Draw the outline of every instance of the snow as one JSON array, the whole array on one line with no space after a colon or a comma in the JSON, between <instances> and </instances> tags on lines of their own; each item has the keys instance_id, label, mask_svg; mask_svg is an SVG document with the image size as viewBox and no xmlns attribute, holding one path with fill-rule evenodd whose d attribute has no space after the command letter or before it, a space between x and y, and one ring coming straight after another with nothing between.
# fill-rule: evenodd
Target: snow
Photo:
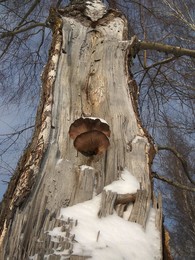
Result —
<instances>
[{"instance_id":1,"label":"snow","mask_svg":"<svg viewBox=\"0 0 195 260\"><path fill-rule=\"evenodd\" d=\"M136 137L132 140L132 144L135 143L139 142L140 141L147 140L145 137L137 135L138 136L134 136Z\"/></svg>"},{"instance_id":2,"label":"snow","mask_svg":"<svg viewBox=\"0 0 195 260\"><path fill-rule=\"evenodd\" d=\"M88 118L94 120L98 119L103 123L109 124L107 122L107 121L101 118L97 117L82 117L84 118Z\"/></svg>"},{"instance_id":3,"label":"snow","mask_svg":"<svg viewBox=\"0 0 195 260\"><path fill-rule=\"evenodd\" d=\"M122 172L121 177L119 180L115 181L111 184L104 187L104 190L108 191L109 190L114 191L112 192L117 192L119 194L136 193L136 192L140 187L139 183L136 178L132 175L131 176L130 172L126 169Z\"/></svg>"},{"instance_id":4,"label":"snow","mask_svg":"<svg viewBox=\"0 0 195 260\"><path fill-rule=\"evenodd\" d=\"M61 164L63 161L63 159L61 158L57 160L57 165Z\"/></svg>"},{"instance_id":5,"label":"snow","mask_svg":"<svg viewBox=\"0 0 195 260\"><path fill-rule=\"evenodd\" d=\"M86 165L81 165L80 167L81 171L84 171L85 169L89 169L93 170L94 168L90 166Z\"/></svg>"},{"instance_id":6,"label":"snow","mask_svg":"<svg viewBox=\"0 0 195 260\"><path fill-rule=\"evenodd\" d=\"M130 222L120 217L114 211L114 214L100 219L97 214L100 206L101 194L100 194L91 200L69 207L61 209L60 218L64 220L71 219L75 224L77 221L77 225L74 225L70 232L75 235L75 239L73 243L73 254L78 254L84 256L91 256L90 259L97 260L103 259L106 260L128 260L132 259L139 260L146 260L161 259L160 248L160 234L155 225L155 210L151 208L145 231L139 224ZM139 184L135 178L126 169L121 173L121 177L120 179L105 187L105 190L111 190L121 194L134 192L139 188ZM53 237L64 236L65 235L58 226L48 233ZM82 167L87 167L83 165Z\"/></svg>"},{"instance_id":7,"label":"snow","mask_svg":"<svg viewBox=\"0 0 195 260\"><path fill-rule=\"evenodd\" d=\"M101 3L103 2L99 0L93 0L91 1L87 1L86 4L87 4L86 7L85 14L90 17L92 21L96 21L102 17L106 12L105 6Z\"/></svg>"}]
</instances>

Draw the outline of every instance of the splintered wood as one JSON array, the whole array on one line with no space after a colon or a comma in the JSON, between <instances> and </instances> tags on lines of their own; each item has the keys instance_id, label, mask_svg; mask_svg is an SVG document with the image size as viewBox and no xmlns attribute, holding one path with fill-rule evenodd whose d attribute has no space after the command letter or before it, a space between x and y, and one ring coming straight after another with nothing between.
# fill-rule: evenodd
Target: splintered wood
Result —
<instances>
[{"instance_id":1,"label":"splintered wood","mask_svg":"<svg viewBox=\"0 0 195 260\"><path fill-rule=\"evenodd\" d=\"M31 257L37 255L38 258L35 259L41 259L40 260L44 259L44 256L51 260L56 259L61 259L61 257L69 257L72 255L73 251L73 245L75 237L75 236L70 234L72 233L70 232L73 227L77 225L77 221L73 221L72 219L68 218L68 220L66 221L59 219L56 218L56 213L54 213L55 217L52 219L47 219L44 226L45 231L44 233L40 233L40 236L33 239L33 243L31 245L29 249L29 253ZM55 228L59 228L62 235L52 235L52 231Z\"/></svg>"},{"instance_id":2,"label":"splintered wood","mask_svg":"<svg viewBox=\"0 0 195 260\"><path fill-rule=\"evenodd\" d=\"M155 224L157 228L161 233L162 231L162 221L163 223L162 218L163 218L162 211L162 194L159 194L157 198L155 197L157 196L153 195L153 206L156 211L156 212Z\"/></svg>"},{"instance_id":3,"label":"splintered wood","mask_svg":"<svg viewBox=\"0 0 195 260\"><path fill-rule=\"evenodd\" d=\"M99 209L98 215L101 219L101 217L107 217L105 216L109 215L113 214L114 206L117 195L117 193L116 192L108 191L103 190L101 200L100 211Z\"/></svg>"},{"instance_id":4,"label":"splintered wood","mask_svg":"<svg viewBox=\"0 0 195 260\"><path fill-rule=\"evenodd\" d=\"M130 217L129 216L129 221L134 222L135 222L141 225L145 228L147 219L148 217L148 211L150 208L150 202L151 200L150 195L147 190L138 190L137 193L136 198L133 209L132 210Z\"/></svg>"},{"instance_id":5,"label":"splintered wood","mask_svg":"<svg viewBox=\"0 0 195 260\"><path fill-rule=\"evenodd\" d=\"M115 209L117 213L120 217L122 217L125 210L125 209L129 203L134 203L136 198L136 194L117 194L116 192L108 191L103 190L101 197L101 201L100 208L98 213L98 217L101 218L101 217L105 217L108 215L114 214L113 213Z\"/></svg>"}]
</instances>

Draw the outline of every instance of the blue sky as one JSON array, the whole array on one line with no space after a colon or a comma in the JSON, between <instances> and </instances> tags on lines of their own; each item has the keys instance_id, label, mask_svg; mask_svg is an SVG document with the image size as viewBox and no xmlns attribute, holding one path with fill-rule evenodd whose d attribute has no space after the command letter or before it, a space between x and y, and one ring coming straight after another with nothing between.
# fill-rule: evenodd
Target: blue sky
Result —
<instances>
[{"instance_id":1,"label":"blue sky","mask_svg":"<svg viewBox=\"0 0 195 260\"><path fill-rule=\"evenodd\" d=\"M26 107L24 103L20 103L19 105L0 105L0 201L5 193L7 187L7 183L9 180L25 147L26 147L30 140L31 132L32 134L32 129L29 129L23 132L19 135L10 135L13 133L31 125L33 125L35 110L31 107ZM9 148L4 154L4 150L9 147Z\"/></svg>"}]
</instances>

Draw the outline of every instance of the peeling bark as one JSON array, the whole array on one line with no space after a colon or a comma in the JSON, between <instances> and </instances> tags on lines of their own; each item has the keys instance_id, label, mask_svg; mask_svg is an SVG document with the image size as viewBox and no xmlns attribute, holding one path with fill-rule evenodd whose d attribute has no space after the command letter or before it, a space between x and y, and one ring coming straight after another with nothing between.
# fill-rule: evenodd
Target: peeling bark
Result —
<instances>
[{"instance_id":1,"label":"peeling bark","mask_svg":"<svg viewBox=\"0 0 195 260\"><path fill-rule=\"evenodd\" d=\"M53 39L49 59L43 74L43 89L40 106L37 116L36 127L32 142L22 158L15 175L11 181L7 192L1 206L1 259L26 259L30 256L37 254L39 259L43 259L44 255L53 254L53 259L58 259L51 250L59 245L68 250L69 259L87 259L87 257L72 255L73 237L70 238L70 229L77 224L76 220L69 220L67 224L57 219L60 208L68 206L91 199L94 195L102 192L104 186L119 178L122 170L126 168L136 177L140 184L140 189L132 201L127 200L123 203L120 195L111 193L111 206L108 211L111 215L118 200L122 206L118 207L118 213L121 217L127 203L135 203L129 220L137 222L144 226L151 206L152 194L151 176L150 167L155 151L151 138L142 127L137 110L136 97L136 83L129 74L128 65L132 42L127 41L127 20L118 12L113 10L97 13L90 9L87 13L82 4L71 5L57 13L52 8L48 22L53 28ZM77 152L69 135L69 127L79 117L93 117L102 118L108 122L111 131L110 146L104 155L93 156L88 158ZM47 232L55 226L60 226L67 229L65 242L59 241L57 245L53 243ZM106 216L107 212L102 214Z\"/></svg>"}]
</instances>

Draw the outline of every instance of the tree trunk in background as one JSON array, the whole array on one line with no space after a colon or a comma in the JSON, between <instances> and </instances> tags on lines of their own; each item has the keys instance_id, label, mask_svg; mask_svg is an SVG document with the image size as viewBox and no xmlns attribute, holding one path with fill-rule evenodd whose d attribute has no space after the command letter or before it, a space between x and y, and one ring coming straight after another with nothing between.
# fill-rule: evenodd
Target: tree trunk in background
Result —
<instances>
[{"instance_id":1,"label":"tree trunk in background","mask_svg":"<svg viewBox=\"0 0 195 260\"><path fill-rule=\"evenodd\" d=\"M126 168L135 176L140 183L140 188L137 192L129 220L141 224L144 228L151 207L152 195L152 190L150 174L150 168L154 153L154 148L150 138L142 127L137 113L136 84L128 70L128 65L130 57L131 43L127 38L127 21L119 12L112 10L106 11L103 5L94 1L95 11L92 4L86 8L81 0L79 4L71 5L57 13L52 8L48 20L53 30L53 39L49 59L42 76L43 82L41 100L37 115L36 128L32 141L20 161L1 204L1 254L0 259L25 259L36 254L42 259L44 255L51 254L52 243L45 231L54 227L62 225L62 221L56 218L60 208L70 206L91 199L95 193L100 194L105 186L118 179L122 170ZM68 134L70 125L79 117L98 117L107 121L111 129L110 146L105 154L91 157L86 157L76 151ZM153 207L157 209L156 220L157 226L161 231L161 205L154 199ZM71 255L69 259L86 259ZM87 164L90 168L80 166ZM39 242L45 240L44 246Z\"/></svg>"}]
</instances>

